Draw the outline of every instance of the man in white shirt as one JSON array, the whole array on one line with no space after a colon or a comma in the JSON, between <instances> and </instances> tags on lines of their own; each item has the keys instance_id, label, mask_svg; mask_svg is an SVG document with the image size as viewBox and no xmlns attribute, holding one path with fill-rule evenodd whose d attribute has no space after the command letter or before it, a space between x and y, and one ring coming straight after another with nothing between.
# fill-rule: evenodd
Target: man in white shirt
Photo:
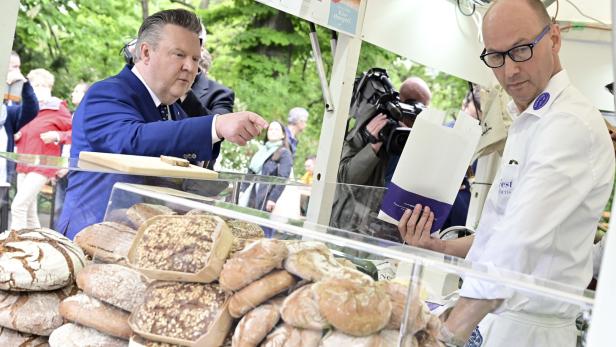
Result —
<instances>
[{"instance_id":1,"label":"man in white shirt","mask_svg":"<svg viewBox=\"0 0 616 347\"><path fill-rule=\"evenodd\" d=\"M485 47L481 57L513 100L509 106L513 116L500 170L491 189L475 236L449 241L430 238L430 228L434 217L428 207L416 206L413 212L407 211L399 223L400 235L410 244L462 257L474 263L481 263L558 282L580 289L587 287L592 275L592 245L597 223L610 194L614 175L614 157L610 138L600 113L571 84L557 57L562 42L558 25L552 23L540 0L497 0L486 12L482 27ZM575 318L580 307L517 291L488 281L467 277L460 292L461 298L445 322L441 339L455 345L482 346L576 346Z\"/></svg>"}]
</instances>

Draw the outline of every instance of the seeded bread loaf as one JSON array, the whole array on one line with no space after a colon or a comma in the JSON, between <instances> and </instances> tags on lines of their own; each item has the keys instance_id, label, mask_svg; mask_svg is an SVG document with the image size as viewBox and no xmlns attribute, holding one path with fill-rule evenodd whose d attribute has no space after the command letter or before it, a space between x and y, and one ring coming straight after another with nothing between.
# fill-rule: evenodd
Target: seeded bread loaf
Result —
<instances>
[{"instance_id":1,"label":"seeded bread loaf","mask_svg":"<svg viewBox=\"0 0 616 347\"><path fill-rule=\"evenodd\" d=\"M102 222L87 227L80 231L75 237L75 241L84 251L87 254L97 261L107 263L118 263L126 260L129 250L134 238L136 231L123 224L112 222Z\"/></svg>"},{"instance_id":2,"label":"seeded bread loaf","mask_svg":"<svg viewBox=\"0 0 616 347\"><path fill-rule=\"evenodd\" d=\"M135 265L145 269L174 271L190 273L195 273L206 266L211 250L213 241L212 237L216 229L222 227L223 221L217 217L193 215L195 216L178 216L158 217L148 222L144 227L143 235L137 246L135 253Z\"/></svg>"},{"instance_id":3,"label":"seeded bread loaf","mask_svg":"<svg viewBox=\"0 0 616 347\"><path fill-rule=\"evenodd\" d=\"M140 273L124 266L113 264L88 264L77 276L77 286L90 296L126 311L131 312L142 303L148 283L147 279Z\"/></svg>"},{"instance_id":4,"label":"seeded bread loaf","mask_svg":"<svg viewBox=\"0 0 616 347\"><path fill-rule=\"evenodd\" d=\"M226 294L222 291L217 283L203 284L164 282L156 282L150 286L146 292L144 303L135 310L131 318L131 323L136 330L146 333L190 341L194 341L209 332L209 327L213 324L224 309L224 304L226 300Z\"/></svg>"},{"instance_id":5,"label":"seeded bread loaf","mask_svg":"<svg viewBox=\"0 0 616 347\"><path fill-rule=\"evenodd\" d=\"M85 262L85 257L81 249L67 238L50 229L42 228L38 229L23 229L0 234L0 285L0 290L21 291L47 291L62 288L74 282L75 276L83 267Z\"/></svg>"},{"instance_id":6,"label":"seeded bread loaf","mask_svg":"<svg viewBox=\"0 0 616 347\"><path fill-rule=\"evenodd\" d=\"M83 326L92 328L106 334L128 340L133 333L128 324L129 313L120 309L114 307L82 293L64 299L60 305L60 312L63 317L69 321L77 323Z\"/></svg>"}]
</instances>

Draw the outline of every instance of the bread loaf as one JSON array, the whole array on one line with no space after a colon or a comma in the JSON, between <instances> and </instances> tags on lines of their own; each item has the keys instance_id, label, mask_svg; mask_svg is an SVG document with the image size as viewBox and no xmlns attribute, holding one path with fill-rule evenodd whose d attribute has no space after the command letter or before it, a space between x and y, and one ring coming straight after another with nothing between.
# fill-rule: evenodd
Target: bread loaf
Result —
<instances>
[{"instance_id":1,"label":"bread loaf","mask_svg":"<svg viewBox=\"0 0 616 347\"><path fill-rule=\"evenodd\" d=\"M445 347L445 345L441 342L434 336L429 333L425 330L424 330L417 332L414 336L418 342L418 346L425 347Z\"/></svg>"},{"instance_id":2,"label":"bread loaf","mask_svg":"<svg viewBox=\"0 0 616 347\"><path fill-rule=\"evenodd\" d=\"M68 323L53 331L49 338L49 345L52 347L128 347L128 341L116 338L102 333L97 330L70 323Z\"/></svg>"},{"instance_id":3,"label":"bread loaf","mask_svg":"<svg viewBox=\"0 0 616 347\"><path fill-rule=\"evenodd\" d=\"M408 290L407 286L397 283L389 281L379 281L375 284L384 290L391 300L392 306L392 313L389 321L385 328L396 330L400 329L404 314ZM414 293L410 301L407 332L412 335L421 330L425 329L431 315L425 304L419 297L419 293Z\"/></svg>"},{"instance_id":4,"label":"bread loaf","mask_svg":"<svg viewBox=\"0 0 616 347\"><path fill-rule=\"evenodd\" d=\"M279 305L271 302L268 302L253 309L246 314L240 321L237 326L233 335L232 343L232 347L256 347L268 334L278 322L280 318Z\"/></svg>"},{"instance_id":5,"label":"bread loaf","mask_svg":"<svg viewBox=\"0 0 616 347\"><path fill-rule=\"evenodd\" d=\"M162 215L173 215L176 213L171 209L162 205L149 204L145 203L139 203L134 205L127 209L126 214L128 218L133 224L137 229L146 221L150 218L155 216Z\"/></svg>"},{"instance_id":6,"label":"bread loaf","mask_svg":"<svg viewBox=\"0 0 616 347\"><path fill-rule=\"evenodd\" d=\"M23 333L9 329L4 327L0 327L0 346L7 347L17 346L22 347L45 347L49 346L47 337L32 335Z\"/></svg>"},{"instance_id":7,"label":"bread loaf","mask_svg":"<svg viewBox=\"0 0 616 347\"><path fill-rule=\"evenodd\" d=\"M88 264L77 276L77 286L90 296L126 311L131 312L142 303L148 283L147 279L140 273L124 266L113 264Z\"/></svg>"},{"instance_id":8,"label":"bread loaf","mask_svg":"<svg viewBox=\"0 0 616 347\"><path fill-rule=\"evenodd\" d=\"M229 228L234 237L233 245L229 254L232 255L242 250L247 246L253 242L265 237L264 231L260 226L256 224L233 219L226 221Z\"/></svg>"},{"instance_id":9,"label":"bread loaf","mask_svg":"<svg viewBox=\"0 0 616 347\"><path fill-rule=\"evenodd\" d=\"M21 291L44 291L62 288L74 282L75 274L81 270L85 262L85 257L80 248L67 238L50 229L42 228L38 229L23 229L0 234L0 285L0 290Z\"/></svg>"},{"instance_id":10,"label":"bread loaf","mask_svg":"<svg viewBox=\"0 0 616 347\"><path fill-rule=\"evenodd\" d=\"M184 272L189 273L195 273L202 269L206 266L212 246L213 234L226 226L220 218L216 217L194 215L196 216L166 216L153 219L144 225L143 235L137 246L135 254L135 262L138 267L146 269Z\"/></svg>"},{"instance_id":11,"label":"bread loaf","mask_svg":"<svg viewBox=\"0 0 616 347\"><path fill-rule=\"evenodd\" d=\"M284 241L271 239L262 239L252 243L243 250L237 253L227 260L222 269L219 280L221 287L226 291L236 291L255 281L271 271L275 268L281 268L282 262L288 254L287 248Z\"/></svg>"},{"instance_id":12,"label":"bread loaf","mask_svg":"<svg viewBox=\"0 0 616 347\"><path fill-rule=\"evenodd\" d=\"M271 333L267 337L260 347L318 347L323 333L319 330L299 329L286 324L282 324Z\"/></svg>"},{"instance_id":13,"label":"bread loaf","mask_svg":"<svg viewBox=\"0 0 616 347\"><path fill-rule=\"evenodd\" d=\"M235 238L246 239L256 239L265 237L264 231L259 225L252 223L235 219L231 219L226 222Z\"/></svg>"},{"instance_id":14,"label":"bread loaf","mask_svg":"<svg viewBox=\"0 0 616 347\"><path fill-rule=\"evenodd\" d=\"M359 283L351 280L339 279L328 279L316 283L313 288L318 300L320 312L330 324L340 331L353 336L367 336L378 332L386 326L391 316L392 306L390 298L382 288L373 284L369 285Z\"/></svg>"},{"instance_id":15,"label":"bread loaf","mask_svg":"<svg viewBox=\"0 0 616 347\"><path fill-rule=\"evenodd\" d=\"M136 231L122 224L111 222L104 222L91 225L80 231L75 237L75 242L83 249L85 253L89 255L97 261L108 263L115 263L125 261L134 238Z\"/></svg>"},{"instance_id":16,"label":"bread loaf","mask_svg":"<svg viewBox=\"0 0 616 347\"><path fill-rule=\"evenodd\" d=\"M63 319L59 311L60 302L66 297L76 293L76 288L72 286L49 292L14 292L0 291L0 326L6 327L23 333L27 333L37 335L49 336L53 330L57 328L63 324Z\"/></svg>"},{"instance_id":17,"label":"bread loaf","mask_svg":"<svg viewBox=\"0 0 616 347\"><path fill-rule=\"evenodd\" d=\"M130 338L128 347L180 347L180 345L170 344L169 343L150 341L145 339L137 335L134 335Z\"/></svg>"},{"instance_id":18,"label":"bread loaf","mask_svg":"<svg viewBox=\"0 0 616 347\"><path fill-rule=\"evenodd\" d=\"M383 330L377 334L362 337L358 337L345 334L339 331L333 330L323 338L319 347L340 347L344 346L363 347L398 347L399 334L399 330ZM405 347L419 347L417 341L413 336L409 336L403 345Z\"/></svg>"},{"instance_id":19,"label":"bread loaf","mask_svg":"<svg viewBox=\"0 0 616 347\"><path fill-rule=\"evenodd\" d=\"M150 286L146 292L144 303L135 310L131 319L134 328L143 332L191 341L195 341L200 337L208 333L210 325L215 322L218 316L222 312L226 296L217 283L203 284L164 282L156 282Z\"/></svg>"},{"instance_id":20,"label":"bread loaf","mask_svg":"<svg viewBox=\"0 0 616 347\"><path fill-rule=\"evenodd\" d=\"M287 244L289 252L288 256L284 263L284 268L288 271L306 280L316 282L323 279L330 278L337 278L348 279L368 284L374 282L370 277L353 268L342 266L327 247L326 245L320 242L308 241L292 241Z\"/></svg>"},{"instance_id":21,"label":"bread loaf","mask_svg":"<svg viewBox=\"0 0 616 347\"><path fill-rule=\"evenodd\" d=\"M320 313L319 306L313 291L313 285L309 284L297 289L285 299L281 309L281 316L285 323L297 328L319 330L326 329L329 325L325 319Z\"/></svg>"},{"instance_id":22,"label":"bread loaf","mask_svg":"<svg viewBox=\"0 0 616 347\"><path fill-rule=\"evenodd\" d=\"M284 270L277 270L243 288L232 296L229 303L229 312L233 318L239 318L252 309L260 305L269 299L284 291L295 284L296 280L291 274Z\"/></svg>"},{"instance_id":23,"label":"bread loaf","mask_svg":"<svg viewBox=\"0 0 616 347\"><path fill-rule=\"evenodd\" d=\"M129 314L125 311L113 307L85 294L77 294L63 300L60 306L60 313L66 319L84 326L92 328L106 334L128 340L132 333L128 323Z\"/></svg>"}]
</instances>

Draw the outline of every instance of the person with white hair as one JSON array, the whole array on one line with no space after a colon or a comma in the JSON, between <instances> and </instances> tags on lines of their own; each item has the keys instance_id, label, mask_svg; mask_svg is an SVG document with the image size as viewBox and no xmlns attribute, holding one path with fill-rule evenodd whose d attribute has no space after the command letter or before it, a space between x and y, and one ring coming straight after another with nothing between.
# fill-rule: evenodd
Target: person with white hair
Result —
<instances>
[{"instance_id":1,"label":"person with white hair","mask_svg":"<svg viewBox=\"0 0 616 347\"><path fill-rule=\"evenodd\" d=\"M290 146L291 152L295 155L297 148L298 142L297 136L306 129L309 112L305 108L299 107L294 107L289 111L288 118L288 124L285 130L288 141Z\"/></svg>"},{"instance_id":2,"label":"person with white hair","mask_svg":"<svg viewBox=\"0 0 616 347\"><path fill-rule=\"evenodd\" d=\"M17 152L27 154L57 156L61 155L61 145L70 141L70 134L72 126L71 116L66 101L52 96L52 90L55 79L52 73L44 69L34 69L27 75L39 101L39 112L36 118L23 127L16 135ZM58 170L51 168L44 168L18 164L16 170L18 174L17 181L17 191L11 206L11 229L16 230L24 228L37 228L41 226L38 218L37 207L38 194L49 179L54 178Z\"/></svg>"}]
</instances>

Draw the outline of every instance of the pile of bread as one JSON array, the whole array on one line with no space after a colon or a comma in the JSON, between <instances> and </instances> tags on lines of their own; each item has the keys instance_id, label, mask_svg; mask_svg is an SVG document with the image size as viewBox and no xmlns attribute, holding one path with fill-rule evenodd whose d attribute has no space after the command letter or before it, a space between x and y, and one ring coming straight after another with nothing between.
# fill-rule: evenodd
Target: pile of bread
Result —
<instances>
[{"instance_id":1,"label":"pile of bread","mask_svg":"<svg viewBox=\"0 0 616 347\"><path fill-rule=\"evenodd\" d=\"M48 336L56 329L63 325L64 321L59 308L62 300L76 293L75 277L85 265L85 255L74 243L51 229L42 228L40 229L25 229L0 233L0 346L47 346Z\"/></svg>"},{"instance_id":2,"label":"pile of bread","mask_svg":"<svg viewBox=\"0 0 616 347\"><path fill-rule=\"evenodd\" d=\"M324 243L305 241L287 241L263 239L255 242L233 256L225 263L219 281L222 288L230 294L229 313L240 320L233 333L232 346L237 347L264 346L331 347L350 346L383 347L398 346L399 331L403 317L408 287L389 281L376 281L359 271L349 262L337 260ZM435 337L440 329L440 319L432 315L417 295L411 299L406 342L404 346L443 346Z\"/></svg>"},{"instance_id":3,"label":"pile of bread","mask_svg":"<svg viewBox=\"0 0 616 347\"><path fill-rule=\"evenodd\" d=\"M75 239L76 244L49 229L13 232L1 236L0 266L7 271L0 272L0 327L0 346L47 346L47 341L52 347L179 346L287 347L348 346L384 347L397 346L408 290L407 286L388 281L377 281L357 270L351 262L335 258L325 244L319 242L266 239L258 225L236 220L224 219L199 211L191 211L181 216L165 206L138 204L123 212L121 223L106 222L93 225L80 232ZM440 320L431 314L416 294L410 300L407 335L404 346L443 346L436 338L440 326ZM195 277L151 277L167 272L193 274L213 257L222 259L214 280L203 283L187 280ZM215 247L214 240L223 232L232 234L234 240L229 247ZM144 267L156 270L148 272L135 271Z\"/></svg>"}]
</instances>

